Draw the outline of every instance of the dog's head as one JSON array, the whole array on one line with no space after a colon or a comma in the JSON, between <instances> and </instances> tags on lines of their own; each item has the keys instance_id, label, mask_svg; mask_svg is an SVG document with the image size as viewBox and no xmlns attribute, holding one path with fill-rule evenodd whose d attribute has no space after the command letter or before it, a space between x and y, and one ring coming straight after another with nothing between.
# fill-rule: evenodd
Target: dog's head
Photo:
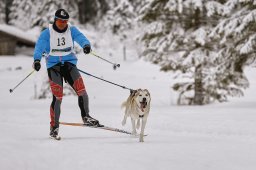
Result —
<instances>
[{"instance_id":1,"label":"dog's head","mask_svg":"<svg viewBox=\"0 0 256 170\"><path fill-rule=\"evenodd\" d=\"M145 110L150 104L151 99L149 91L146 89L136 89L138 90L134 90L131 94L137 105L138 105L142 112L146 111Z\"/></svg>"}]
</instances>

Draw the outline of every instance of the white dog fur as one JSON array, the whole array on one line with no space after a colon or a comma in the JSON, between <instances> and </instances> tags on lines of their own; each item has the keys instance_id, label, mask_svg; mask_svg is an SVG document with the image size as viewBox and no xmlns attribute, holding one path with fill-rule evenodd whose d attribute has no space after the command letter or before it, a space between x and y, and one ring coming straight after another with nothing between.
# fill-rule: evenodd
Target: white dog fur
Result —
<instances>
[{"instance_id":1,"label":"white dog fur","mask_svg":"<svg viewBox=\"0 0 256 170\"><path fill-rule=\"evenodd\" d=\"M140 127L140 119L142 123L139 140L140 142L144 142L144 132L148 116L149 115L151 98L149 91L146 89L138 89L136 90L132 90L130 95L126 101L122 104L122 108L125 108L125 114L122 123L123 127L126 123L127 117L131 116L132 128L132 135L136 135L137 134L136 129L137 127L138 130ZM137 120L136 128L135 127L135 124Z\"/></svg>"}]
</instances>

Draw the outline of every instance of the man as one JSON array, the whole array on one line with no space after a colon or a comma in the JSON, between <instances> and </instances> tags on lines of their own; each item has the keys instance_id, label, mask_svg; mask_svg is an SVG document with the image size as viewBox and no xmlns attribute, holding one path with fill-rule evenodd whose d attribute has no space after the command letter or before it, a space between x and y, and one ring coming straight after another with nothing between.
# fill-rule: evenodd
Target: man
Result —
<instances>
[{"instance_id":1,"label":"man","mask_svg":"<svg viewBox=\"0 0 256 170\"><path fill-rule=\"evenodd\" d=\"M36 71L39 71L41 67L40 61L44 53L46 53L46 59L47 69L49 80L51 90L53 95L53 99L50 108L50 138L61 139L58 135L59 127L60 108L62 100L63 94L63 78L74 89L78 96L78 102L81 112L82 119L84 123L89 126L100 126L99 121L93 118L89 115L88 96L84 85L83 80L76 66L77 62L77 59L73 51L74 47L74 40L82 47L85 54L89 54L91 52L91 48L90 43L86 37L74 26L68 24L69 15L66 10L62 9L58 9L55 14L54 23L49 25L49 28L45 29L41 34L36 44L34 52L34 61L33 66Z\"/></svg>"}]
</instances>

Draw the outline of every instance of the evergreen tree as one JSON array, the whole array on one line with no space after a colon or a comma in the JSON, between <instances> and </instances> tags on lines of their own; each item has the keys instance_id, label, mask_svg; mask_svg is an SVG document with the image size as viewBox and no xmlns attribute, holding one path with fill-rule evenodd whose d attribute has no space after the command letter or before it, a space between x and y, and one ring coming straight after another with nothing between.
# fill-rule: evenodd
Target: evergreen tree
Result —
<instances>
[{"instance_id":1,"label":"evergreen tree","mask_svg":"<svg viewBox=\"0 0 256 170\"><path fill-rule=\"evenodd\" d=\"M1 25L3 23L5 23L5 5L4 1L0 1L0 21Z\"/></svg>"},{"instance_id":2,"label":"evergreen tree","mask_svg":"<svg viewBox=\"0 0 256 170\"><path fill-rule=\"evenodd\" d=\"M3 23L8 24L9 22L10 6L11 8L12 2L14 0L1 0L0 3L0 23Z\"/></svg>"},{"instance_id":3,"label":"evergreen tree","mask_svg":"<svg viewBox=\"0 0 256 170\"><path fill-rule=\"evenodd\" d=\"M227 15L221 21L214 29L210 35L213 41L219 41L221 49L220 57L226 59L226 74L229 73L229 76L233 83L235 88L240 87L245 88L249 86L249 83L243 71L243 67L250 64L254 63L256 57L254 48L256 47L256 35L255 31L256 23L256 1L252 0L243 0L239 1L235 0L228 0L225 5L229 9ZM242 93L241 91L236 90L237 92Z\"/></svg>"},{"instance_id":4,"label":"evergreen tree","mask_svg":"<svg viewBox=\"0 0 256 170\"><path fill-rule=\"evenodd\" d=\"M78 7L76 2L72 0L64 0L60 1L54 0L50 1L46 0L39 1L33 0L14 0L11 9L11 24L12 24L18 27L26 30L27 29L32 28L36 26L47 27L49 23L49 22L53 21L53 17L56 10L60 8L63 8L67 10L70 14L70 18L71 22L75 19L77 19Z\"/></svg>"},{"instance_id":5,"label":"evergreen tree","mask_svg":"<svg viewBox=\"0 0 256 170\"><path fill-rule=\"evenodd\" d=\"M139 13L140 10L145 3L145 1L143 0L113 0L109 1L109 6L110 10L109 10L104 18L104 22L103 25L111 29L113 33L120 36L121 40L125 40L130 34L131 31L136 31L137 25L138 27L137 17Z\"/></svg>"},{"instance_id":6,"label":"evergreen tree","mask_svg":"<svg viewBox=\"0 0 256 170\"><path fill-rule=\"evenodd\" d=\"M78 0L79 19L79 20L81 24L90 23L94 24L98 22L102 17L109 9L109 4L105 1L107 0L88 0L84 1L82 0Z\"/></svg>"},{"instance_id":7,"label":"evergreen tree","mask_svg":"<svg viewBox=\"0 0 256 170\"><path fill-rule=\"evenodd\" d=\"M224 0L207 1L201 0L175 0L177 1L165 0L161 1L153 0L143 9L141 19L146 25L146 29L144 34L141 39L144 44L144 47L142 55L154 63L160 65L162 70L167 71L172 70L177 71L177 75L178 79L173 88L178 91L180 95L178 103L182 104L185 100L189 104L197 104L199 105L208 103L214 100L224 101L227 99L227 95L241 94L241 89L232 87L234 81L230 78L230 74L226 74L226 65L228 65L226 59L224 66L220 68L220 63L224 61L220 57L223 51L219 52L219 42L213 42L209 35L212 29L217 25L221 18L229 13L229 7ZM237 92L231 94L232 90Z\"/></svg>"}]
</instances>

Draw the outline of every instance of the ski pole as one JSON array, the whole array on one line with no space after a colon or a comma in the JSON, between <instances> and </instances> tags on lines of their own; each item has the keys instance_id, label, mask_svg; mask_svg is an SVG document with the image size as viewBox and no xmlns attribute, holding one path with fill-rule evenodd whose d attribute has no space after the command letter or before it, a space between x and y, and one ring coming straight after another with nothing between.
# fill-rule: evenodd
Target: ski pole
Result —
<instances>
[{"instance_id":1,"label":"ski pole","mask_svg":"<svg viewBox=\"0 0 256 170\"><path fill-rule=\"evenodd\" d=\"M11 94L23 81L24 81L31 75L33 74L35 70L31 71L21 82L19 82L14 88L10 89L9 90Z\"/></svg>"},{"instance_id":2,"label":"ski pole","mask_svg":"<svg viewBox=\"0 0 256 170\"><path fill-rule=\"evenodd\" d=\"M133 91L133 89L128 88L124 86L122 86L120 85L109 81L98 77L88 73L79 69L77 70L89 76L91 76L95 78L109 83L120 87L124 89L129 89L127 90Z\"/></svg>"},{"instance_id":3,"label":"ski pole","mask_svg":"<svg viewBox=\"0 0 256 170\"><path fill-rule=\"evenodd\" d=\"M90 52L90 54L94 55L94 56L99 58L113 65L113 69L116 70L117 67L120 67L120 64L117 64L103 58L98 55L97 56L94 52Z\"/></svg>"}]
</instances>

